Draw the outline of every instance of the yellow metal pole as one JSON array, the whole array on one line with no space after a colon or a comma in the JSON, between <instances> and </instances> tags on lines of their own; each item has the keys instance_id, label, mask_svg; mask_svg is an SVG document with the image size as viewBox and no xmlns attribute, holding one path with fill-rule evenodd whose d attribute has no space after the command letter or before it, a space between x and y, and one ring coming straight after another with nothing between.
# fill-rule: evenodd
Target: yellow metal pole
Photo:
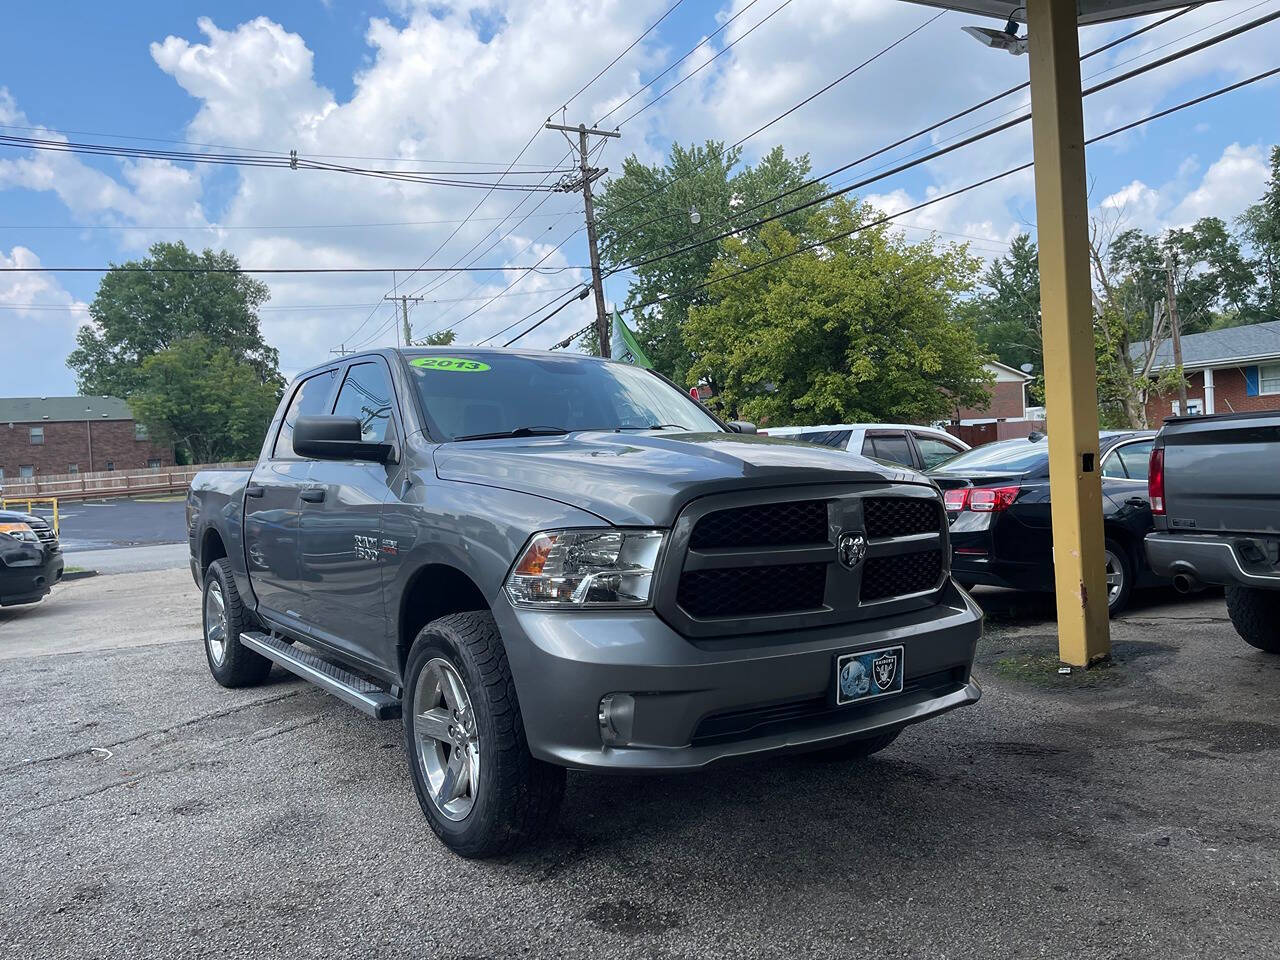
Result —
<instances>
[{"instance_id":1,"label":"yellow metal pole","mask_svg":"<svg viewBox=\"0 0 1280 960\"><path fill-rule=\"evenodd\" d=\"M1080 667L1110 655L1098 449L1098 418L1088 233L1088 216L1076 0L1027 0L1033 139L1054 557L1060 659Z\"/></svg>"}]
</instances>

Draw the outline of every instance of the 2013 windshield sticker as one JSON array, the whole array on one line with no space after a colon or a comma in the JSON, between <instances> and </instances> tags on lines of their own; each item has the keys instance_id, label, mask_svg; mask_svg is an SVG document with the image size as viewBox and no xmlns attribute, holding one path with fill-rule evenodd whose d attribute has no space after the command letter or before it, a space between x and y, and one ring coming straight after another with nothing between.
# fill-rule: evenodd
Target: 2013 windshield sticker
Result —
<instances>
[{"instance_id":1,"label":"2013 windshield sticker","mask_svg":"<svg viewBox=\"0 0 1280 960\"><path fill-rule=\"evenodd\" d=\"M411 366L432 370L451 372L481 372L491 370L490 365L486 363L457 357L437 356L421 357L411 360Z\"/></svg>"}]
</instances>

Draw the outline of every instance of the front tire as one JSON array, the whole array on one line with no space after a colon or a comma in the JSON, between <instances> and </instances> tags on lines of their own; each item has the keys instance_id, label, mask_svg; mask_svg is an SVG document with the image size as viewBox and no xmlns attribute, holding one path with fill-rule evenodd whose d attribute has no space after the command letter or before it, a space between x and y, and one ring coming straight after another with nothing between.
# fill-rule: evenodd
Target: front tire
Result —
<instances>
[{"instance_id":1,"label":"front tire","mask_svg":"<svg viewBox=\"0 0 1280 960\"><path fill-rule=\"evenodd\" d=\"M1128 551L1117 541L1108 538L1105 542L1105 568L1107 591L1108 614L1113 616L1125 609L1128 605L1131 595L1134 576L1134 567Z\"/></svg>"},{"instance_id":2,"label":"front tire","mask_svg":"<svg viewBox=\"0 0 1280 960\"><path fill-rule=\"evenodd\" d=\"M403 708L405 745L415 791L432 830L452 851L470 859L506 854L534 839L553 824L565 789L565 769L536 760L530 754L508 661L495 621L487 611L449 615L427 625L416 637L406 665Z\"/></svg>"},{"instance_id":3,"label":"front tire","mask_svg":"<svg viewBox=\"0 0 1280 960\"><path fill-rule=\"evenodd\" d=\"M1280 592L1233 586L1228 586L1225 591L1227 609L1231 620L1237 632L1246 643L1262 651L1273 654L1280 653Z\"/></svg>"},{"instance_id":4,"label":"front tire","mask_svg":"<svg viewBox=\"0 0 1280 960\"><path fill-rule=\"evenodd\" d=\"M254 623L252 614L245 608L238 593L228 560L224 558L213 562L206 571L203 580L203 622L205 651L211 674L220 685L230 688L255 685L264 681L270 672L273 662L240 643L240 634Z\"/></svg>"}]
</instances>

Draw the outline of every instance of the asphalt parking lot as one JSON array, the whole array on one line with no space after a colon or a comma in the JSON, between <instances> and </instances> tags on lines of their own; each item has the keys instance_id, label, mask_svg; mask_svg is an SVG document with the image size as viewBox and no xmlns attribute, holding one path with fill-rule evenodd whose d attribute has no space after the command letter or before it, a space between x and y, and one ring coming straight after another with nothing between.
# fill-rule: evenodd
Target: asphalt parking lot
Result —
<instances>
[{"instance_id":1,"label":"asphalt parking lot","mask_svg":"<svg viewBox=\"0 0 1280 960\"><path fill-rule=\"evenodd\" d=\"M185 542L185 495L176 494L129 499L123 498L64 502L60 504L60 539L67 553ZM52 511L45 507L38 507L33 512L51 520ZM24 504L10 504L10 509L24 510Z\"/></svg>"},{"instance_id":2,"label":"asphalt parking lot","mask_svg":"<svg viewBox=\"0 0 1280 960\"><path fill-rule=\"evenodd\" d=\"M1276 957L1280 879L1280 664L1236 639L1219 596L1146 599L1114 626L1115 663L1107 669L1057 676L1053 626L1042 605L1009 595L979 594L992 612L976 671L986 690L982 703L911 730L885 753L859 765L792 757L683 777L629 778L571 774L559 828L545 844L504 861L464 862L436 843L417 809L403 758L399 722L380 724L279 671L261 688L228 692L211 681L200 648L196 592L184 570L100 577L63 585L41 606L0 614L0 768L6 824L0 850L0 926L10 957L172 956L1121 957ZM46 620L56 641L43 648L39 631Z\"/></svg>"}]
</instances>

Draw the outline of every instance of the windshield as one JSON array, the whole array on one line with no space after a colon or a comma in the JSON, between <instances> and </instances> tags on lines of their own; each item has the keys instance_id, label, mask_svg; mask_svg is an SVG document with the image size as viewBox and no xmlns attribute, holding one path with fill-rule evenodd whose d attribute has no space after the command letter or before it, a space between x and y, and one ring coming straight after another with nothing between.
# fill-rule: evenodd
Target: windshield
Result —
<instances>
[{"instance_id":1,"label":"windshield","mask_svg":"<svg viewBox=\"0 0 1280 960\"><path fill-rule=\"evenodd\" d=\"M532 434L590 430L619 430L681 429L698 432L722 432L722 428L686 395L649 371L621 363L603 363L570 355L561 357L462 351L413 357L408 361L412 379L430 422L444 440L522 432Z\"/></svg>"},{"instance_id":2,"label":"windshield","mask_svg":"<svg viewBox=\"0 0 1280 960\"><path fill-rule=\"evenodd\" d=\"M933 469L933 473L959 473L992 471L1018 473L1025 473L1042 466L1047 462L1047 442L1043 440L1036 442L1023 439L991 443L962 452Z\"/></svg>"}]
</instances>

